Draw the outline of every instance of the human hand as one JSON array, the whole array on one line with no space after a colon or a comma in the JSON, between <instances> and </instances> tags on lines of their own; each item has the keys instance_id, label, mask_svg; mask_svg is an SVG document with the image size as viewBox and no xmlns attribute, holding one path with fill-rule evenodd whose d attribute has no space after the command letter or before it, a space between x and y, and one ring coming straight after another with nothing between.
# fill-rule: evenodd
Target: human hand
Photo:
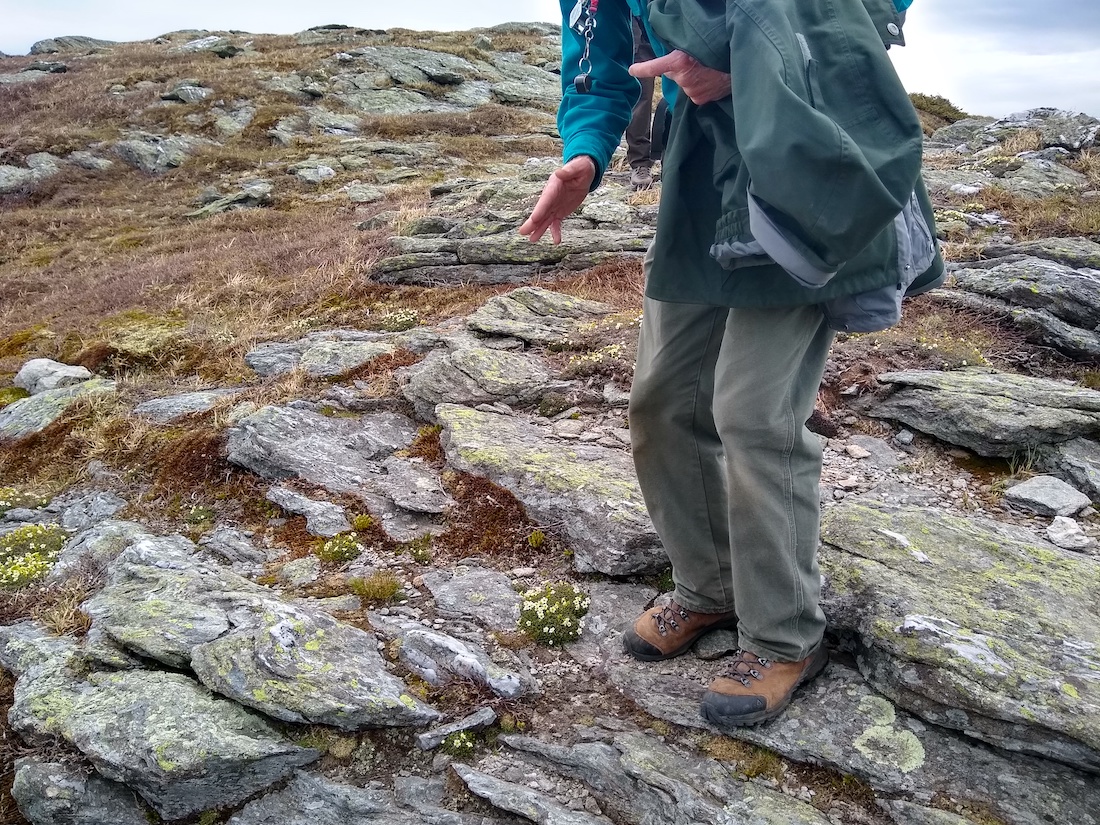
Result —
<instances>
[{"instance_id":1,"label":"human hand","mask_svg":"<svg viewBox=\"0 0 1100 825\"><path fill-rule=\"evenodd\" d=\"M638 78L653 78L664 75L677 84L694 103L701 105L728 97L731 93L731 78L729 74L705 66L689 54L679 50L674 50L665 56L632 65L629 70L631 75Z\"/></svg>"},{"instance_id":2,"label":"human hand","mask_svg":"<svg viewBox=\"0 0 1100 825\"><path fill-rule=\"evenodd\" d=\"M554 244L561 244L561 221L577 209L588 194L597 172L595 163L591 157L582 155L572 159L551 175L530 217L518 230L521 235L529 236L530 242L537 242L549 228Z\"/></svg>"}]
</instances>

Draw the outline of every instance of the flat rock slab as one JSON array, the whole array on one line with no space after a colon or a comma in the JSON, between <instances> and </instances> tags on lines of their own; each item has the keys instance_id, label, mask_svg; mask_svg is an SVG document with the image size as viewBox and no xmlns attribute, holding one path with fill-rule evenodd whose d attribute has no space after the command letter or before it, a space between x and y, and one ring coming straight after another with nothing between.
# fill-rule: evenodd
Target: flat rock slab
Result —
<instances>
[{"instance_id":1,"label":"flat rock slab","mask_svg":"<svg viewBox=\"0 0 1100 825\"><path fill-rule=\"evenodd\" d=\"M267 479L282 480L296 477L337 494L353 494L362 500L370 512L396 540L410 540L425 531L427 522L416 515L425 512L424 507L414 508L415 504L426 499L436 503L443 490L438 482L435 496L426 496L423 474L410 471L406 476L392 475L385 465L395 452L408 446L417 435L417 426L410 418L392 413L375 413L356 418L328 417L310 410L291 407L266 407L243 419L230 431L227 446L229 460ZM401 477L408 478L413 486L404 492L396 486Z\"/></svg>"},{"instance_id":2,"label":"flat rock slab","mask_svg":"<svg viewBox=\"0 0 1100 825\"><path fill-rule=\"evenodd\" d=\"M63 763L46 763L31 759L21 759L16 764L16 774L11 792L25 818L33 825L86 825L149 825L146 813L135 794L123 785L105 780L97 775Z\"/></svg>"},{"instance_id":3,"label":"flat rock slab","mask_svg":"<svg viewBox=\"0 0 1100 825\"><path fill-rule=\"evenodd\" d=\"M1073 516L1091 504L1089 497L1061 480L1051 476L1039 475L1008 488L1004 494L1005 500L1029 511L1048 516Z\"/></svg>"},{"instance_id":4,"label":"flat rock slab","mask_svg":"<svg viewBox=\"0 0 1100 825\"><path fill-rule=\"evenodd\" d=\"M457 679L469 680L487 687L497 695L507 699L515 699L539 693L539 686L529 672L523 672L510 653L506 658L511 659L511 668L497 663L479 646L435 630L430 630L417 622L409 620L399 620L370 613L371 626L387 638L399 642L398 655L408 668L430 684L438 686L447 684Z\"/></svg>"},{"instance_id":5,"label":"flat rock slab","mask_svg":"<svg viewBox=\"0 0 1100 825\"><path fill-rule=\"evenodd\" d=\"M125 784L138 793L165 819L175 820L212 808L236 805L321 756L317 751L301 748L282 738L264 719L232 702L220 699L184 675L140 670L89 673L86 677L77 676L73 666L80 664L62 653L24 672L17 683L15 701L8 717L12 727L33 741L43 742L58 735L84 753L104 778Z\"/></svg>"},{"instance_id":6,"label":"flat rock slab","mask_svg":"<svg viewBox=\"0 0 1100 825\"><path fill-rule=\"evenodd\" d=\"M473 405L500 402L510 405L534 401L553 383L550 374L542 359L532 354L516 353L480 346L463 346L449 351L437 350L407 371L402 394L415 405L419 417L434 419L436 406L440 404L454 404Z\"/></svg>"},{"instance_id":7,"label":"flat rock slab","mask_svg":"<svg viewBox=\"0 0 1100 825\"><path fill-rule=\"evenodd\" d=\"M522 598L516 591L507 575L472 564L460 564L444 570L433 570L423 574L424 584L431 592L438 609L451 618L472 618L490 629L506 631L516 630Z\"/></svg>"},{"instance_id":8,"label":"flat rock slab","mask_svg":"<svg viewBox=\"0 0 1100 825\"><path fill-rule=\"evenodd\" d=\"M1010 825L1044 825L1051 815L1087 825L1100 824L1100 787L1093 776L1047 760L994 750L918 720L872 690L857 672L834 663L812 684L801 689L783 715L766 725L732 730L715 729L702 719L698 709L708 681L723 672L723 662L690 662L681 657L672 663L644 664L629 659L612 645L605 650L605 673L616 687L650 715L676 724L731 736L774 751L792 760L823 764L863 779L881 793L929 796L935 794L964 803L983 806Z\"/></svg>"},{"instance_id":9,"label":"flat rock slab","mask_svg":"<svg viewBox=\"0 0 1100 825\"><path fill-rule=\"evenodd\" d=\"M1100 500L1100 443L1089 439L1082 438L1042 447L1037 452L1037 468L1045 472L1053 473L1065 479L1077 489L1085 493L1092 499Z\"/></svg>"},{"instance_id":10,"label":"flat rock slab","mask_svg":"<svg viewBox=\"0 0 1100 825\"><path fill-rule=\"evenodd\" d=\"M522 339L530 343L548 344L561 341L580 331L585 324L590 324L614 311L611 306L535 287L524 287L500 296L495 296L466 319L467 326L472 330L494 335L504 335Z\"/></svg>"},{"instance_id":11,"label":"flat rock slab","mask_svg":"<svg viewBox=\"0 0 1100 825\"><path fill-rule=\"evenodd\" d=\"M956 302L995 312L1011 320L1037 342L1055 347L1073 356L1096 357L1100 352L1100 337L1095 333L1100 321L1100 273L1085 269L1079 269L1045 258L1050 256L1073 257L1069 249L1060 254L1050 249L1045 257L1012 256L1001 261L995 259L984 266L961 266L952 273L957 289L976 297L968 302L960 295Z\"/></svg>"},{"instance_id":12,"label":"flat rock slab","mask_svg":"<svg viewBox=\"0 0 1100 825\"><path fill-rule=\"evenodd\" d=\"M148 400L134 407L134 413L160 424L168 424L188 415L205 412L213 408L219 401L239 395L244 389L229 388L197 391Z\"/></svg>"},{"instance_id":13,"label":"flat rock slab","mask_svg":"<svg viewBox=\"0 0 1100 825\"><path fill-rule=\"evenodd\" d=\"M323 612L281 601L275 594L219 566L203 562L173 546L155 540L136 543L113 563L106 588L83 606L97 628L131 651L171 666L192 668L202 683L214 691L286 722L327 724L346 729L428 724L438 718L438 713L407 694L404 683L387 671L373 635L338 621Z\"/></svg>"},{"instance_id":14,"label":"flat rock slab","mask_svg":"<svg viewBox=\"0 0 1100 825\"><path fill-rule=\"evenodd\" d=\"M439 338L426 331L419 330L401 333L374 332L355 330L332 330L314 333L296 341L259 344L247 353L244 361L259 375L267 377L300 369L312 377L333 377L366 364L378 357L405 347L420 351L436 346Z\"/></svg>"},{"instance_id":15,"label":"flat rock slab","mask_svg":"<svg viewBox=\"0 0 1100 825\"><path fill-rule=\"evenodd\" d=\"M955 728L1009 750L1032 753L1100 773L1100 603L1100 563L1062 550L1021 529L984 520L959 518L937 511L852 501L825 511L821 564L828 584L823 604L833 629L858 634L863 646L859 658L861 670L877 689L914 713L938 725Z\"/></svg>"},{"instance_id":16,"label":"flat rock slab","mask_svg":"<svg viewBox=\"0 0 1100 825\"><path fill-rule=\"evenodd\" d=\"M329 538L351 530L344 508L330 502L313 500L283 485L274 485L268 491L265 498L290 513L301 515L306 518L306 530L312 535Z\"/></svg>"},{"instance_id":17,"label":"flat rock slab","mask_svg":"<svg viewBox=\"0 0 1100 825\"><path fill-rule=\"evenodd\" d=\"M442 439L449 463L458 469L484 476L515 494L536 522L557 525L572 546L577 571L599 572L611 575L627 575L661 570L669 564L646 511L629 454L617 449L551 438L547 430L526 417L498 415L444 403L435 410L443 429Z\"/></svg>"},{"instance_id":18,"label":"flat rock slab","mask_svg":"<svg viewBox=\"0 0 1100 825\"><path fill-rule=\"evenodd\" d=\"M507 771L509 765L518 766L520 775L539 768L545 773L580 782L613 821L639 825L662 825L666 823L773 823L777 825L825 825L831 820L810 805L756 783L734 780L728 767L708 757L682 754L650 735L637 732L610 734L593 729L591 734L604 736L599 740L564 746L521 736L501 736L508 750L505 764L483 759L484 770ZM461 765L454 768L473 792L537 822L558 825L591 825L608 822L602 816L559 810L547 804L546 797L526 784L508 783Z\"/></svg>"},{"instance_id":19,"label":"flat rock slab","mask_svg":"<svg viewBox=\"0 0 1100 825\"><path fill-rule=\"evenodd\" d=\"M374 825L498 825L515 825L516 819L502 820L450 811L427 804L404 804L396 799L394 792L375 783L365 788L336 783L327 778L300 771L285 788L252 801L227 821L229 825Z\"/></svg>"},{"instance_id":20,"label":"flat rock slab","mask_svg":"<svg viewBox=\"0 0 1100 825\"><path fill-rule=\"evenodd\" d=\"M59 418L70 405L82 398L115 393L117 384L113 381L96 378L84 382L41 392L14 402L0 410L0 440L17 439L41 431Z\"/></svg>"},{"instance_id":21,"label":"flat rock slab","mask_svg":"<svg viewBox=\"0 0 1100 825\"><path fill-rule=\"evenodd\" d=\"M1052 380L974 369L965 369L948 372L912 370L879 375L877 380L894 388L888 397L863 402L861 406L869 415L897 420L912 428L989 457L1009 457L1030 447L1058 443L1100 432L1100 392Z\"/></svg>"},{"instance_id":22,"label":"flat rock slab","mask_svg":"<svg viewBox=\"0 0 1100 825\"><path fill-rule=\"evenodd\" d=\"M982 256L986 258L1020 255L1052 261L1076 269L1089 269L1100 270L1100 243L1081 237L1051 238L1037 239L1011 244L991 244L982 249Z\"/></svg>"}]
</instances>

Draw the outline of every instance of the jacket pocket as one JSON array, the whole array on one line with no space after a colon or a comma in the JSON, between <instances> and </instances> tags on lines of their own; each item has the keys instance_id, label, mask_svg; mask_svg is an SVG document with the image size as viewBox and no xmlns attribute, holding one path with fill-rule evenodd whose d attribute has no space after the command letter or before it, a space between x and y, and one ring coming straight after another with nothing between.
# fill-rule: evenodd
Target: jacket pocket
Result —
<instances>
[{"instance_id":1,"label":"jacket pocket","mask_svg":"<svg viewBox=\"0 0 1100 825\"><path fill-rule=\"evenodd\" d=\"M923 213L915 190L894 222L895 233L897 238L898 258L899 288L904 293L915 280L930 267L935 257L936 248L935 241Z\"/></svg>"}]
</instances>

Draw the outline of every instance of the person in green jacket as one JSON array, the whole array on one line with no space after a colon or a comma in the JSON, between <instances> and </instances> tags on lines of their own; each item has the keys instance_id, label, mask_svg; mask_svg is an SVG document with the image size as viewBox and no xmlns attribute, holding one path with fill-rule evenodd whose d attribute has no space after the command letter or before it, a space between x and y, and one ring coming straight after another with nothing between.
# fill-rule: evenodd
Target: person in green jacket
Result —
<instances>
[{"instance_id":1,"label":"person in green jacket","mask_svg":"<svg viewBox=\"0 0 1100 825\"><path fill-rule=\"evenodd\" d=\"M929 202L920 177L922 135L918 118L886 55L886 47L903 44L900 11L888 0L563 0L563 97L558 116L565 164L552 175L521 234L561 242L562 223L598 185L625 128L639 87L631 76L662 75L679 87L665 156L658 228L645 262L646 292L629 416L635 466L648 510L671 562L675 589L671 602L645 610L622 637L627 652L645 662L680 656L710 629L737 627L740 648L703 697L701 712L713 725L731 727L761 723L783 712L797 687L818 675L827 663L818 565L821 440L807 430L835 330L870 331L897 322L902 296L929 288L944 278ZM642 15L659 58L631 67L630 13Z\"/></svg>"}]
</instances>

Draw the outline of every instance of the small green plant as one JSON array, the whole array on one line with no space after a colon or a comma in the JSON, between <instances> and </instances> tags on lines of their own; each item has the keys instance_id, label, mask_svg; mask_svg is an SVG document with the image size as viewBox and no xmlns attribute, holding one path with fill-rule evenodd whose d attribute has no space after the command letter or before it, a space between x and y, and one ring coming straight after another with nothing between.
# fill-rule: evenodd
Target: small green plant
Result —
<instances>
[{"instance_id":1,"label":"small green plant","mask_svg":"<svg viewBox=\"0 0 1100 825\"><path fill-rule=\"evenodd\" d=\"M45 576L56 561L68 537L68 533L58 525L33 524L18 528L0 538L0 587L19 588L38 580Z\"/></svg>"},{"instance_id":2,"label":"small green plant","mask_svg":"<svg viewBox=\"0 0 1100 825\"><path fill-rule=\"evenodd\" d=\"M573 404L572 400L567 396L560 393L550 392L543 396L538 406L538 411L541 416L549 418L557 415L569 409Z\"/></svg>"},{"instance_id":3,"label":"small green plant","mask_svg":"<svg viewBox=\"0 0 1100 825\"><path fill-rule=\"evenodd\" d=\"M197 505L192 507L186 517L186 522L191 525L200 525L209 523L213 521L216 514L213 508Z\"/></svg>"},{"instance_id":4,"label":"small green plant","mask_svg":"<svg viewBox=\"0 0 1100 825\"><path fill-rule=\"evenodd\" d=\"M0 487L0 517L11 509L22 508L38 509L49 502L43 497L26 493L12 487Z\"/></svg>"},{"instance_id":5,"label":"small green plant","mask_svg":"<svg viewBox=\"0 0 1100 825\"><path fill-rule=\"evenodd\" d=\"M395 332L402 332L411 329L419 324L420 320L418 312L412 309L400 309L383 314L379 319L377 326L384 331Z\"/></svg>"},{"instance_id":6,"label":"small green plant","mask_svg":"<svg viewBox=\"0 0 1100 825\"><path fill-rule=\"evenodd\" d=\"M348 583L349 589L364 602L373 603L392 601L401 592L402 586L401 582L393 573L383 571L374 573L366 578L351 578Z\"/></svg>"},{"instance_id":7,"label":"small green plant","mask_svg":"<svg viewBox=\"0 0 1100 825\"><path fill-rule=\"evenodd\" d=\"M531 548L536 549L541 548L545 541L545 533L539 529L535 529L528 535L527 542Z\"/></svg>"},{"instance_id":8,"label":"small green plant","mask_svg":"<svg viewBox=\"0 0 1100 825\"><path fill-rule=\"evenodd\" d=\"M519 629L535 641L552 646L577 640L583 627L583 617L588 611L591 599L570 582L557 582L530 589L523 594L519 623Z\"/></svg>"},{"instance_id":9,"label":"small green plant","mask_svg":"<svg viewBox=\"0 0 1100 825\"><path fill-rule=\"evenodd\" d=\"M374 525L374 518L368 514L361 514L354 517L352 524L355 531L366 531Z\"/></svg>"},{"instance_id":10,"label":"small green plant","mask_svg":"<svg viewBox=\"0 0 1100 825\"><path fill-rule=\"evenodd\" d=\"M359 541L358 533L353 531L340 534L320 544L315 551L317 556L323 561L333 563L341 563L354 560L363 552L364 548Z\"/></svg>"},{"instance_id":11,"label":"small green plant","mask_svg":"<svg viewBox=\"0 0 1100 825\"><path fill-rule=\"evenodd\" d=\"M402 548L409 553L410 557L416 562L420 564L427 564L431 562L434 556L431 535L424 535L403 544Z\"/></svg>"},{"instance_id":12,"label":"small green plant","mask_svg":"<svg viewBox=\"0 0 1100 825\"><path fill-rule=\"evenodd\" d=\"M474 751L476 743L475 735L468 731L460 731L449 735L445 738L441 746L444 752L457 757L465 757L471 755Z\"/></svg>"}]
</instances>

